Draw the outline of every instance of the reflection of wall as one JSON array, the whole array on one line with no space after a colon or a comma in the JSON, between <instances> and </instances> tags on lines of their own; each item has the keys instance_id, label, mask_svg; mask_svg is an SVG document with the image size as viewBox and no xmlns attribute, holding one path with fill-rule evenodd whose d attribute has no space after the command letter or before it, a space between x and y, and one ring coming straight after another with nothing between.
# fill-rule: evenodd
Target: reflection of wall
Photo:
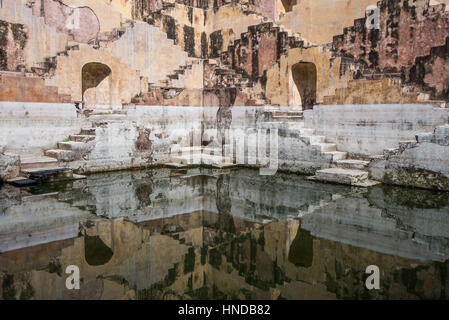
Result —
<instances>
[{"instance_id":1,"label":"reflection of wall","mask_svg":"<svg viewBox=\"0 0 449 320\"><path fill-rule=\"evenodd\" d=\"M7 203L8 206L0 205L0 252L4 252L26 247L35 246L40 244L78 237L79 223L82 219L88 218L89 214L77 208L70 207L70 205L59 201L53 197L42 197L38 196L20 197L15 196L13 203ZM0 195L1 202L5 204L5 199Z\"/></svg>"},{"instance_id":2,"label":"reflection of wall","mask_svg":"<svg viewBox=\"0 0 449 320\"><path fill-rule=\"evenodd\" d=\"M387 187L377 187L366 193L345 195L351 188L335 185L322 185L289 175L280 175L275 178L259 176L256 171L240 170L223 177L210 169L205 177L198 174L173 176L169 170L155 170L151 172L114 173L93 175L83 182L78 181L59 194L59 201L36 197L18 203L15 195L7 199L7 218L14 221L13 212L34 216L41 211L54 212L61 206L77 211L76 207L91 208L100 215L111 213L110 217L123 217L140 223L97 218L82 224L82 235L66 241L13 251L0 255L0 280L3 290L0 297L22 296L40 299L173 298L309 299L355 298L359 299L436 298L447 295L444 286L447 263L426 263L414 260L426 258L444 261L448 254L446 217L447 201L438 194ZM96 265L89 264L85 258L86 250L96 250L84 236L98 239L113 255ZM65 289L65 265L80 265L83 282L81 291L69 292ZM365 267L375 263L382 271L381 290L367 291L364 286ZM212 205L192 212L190 198ZM288 213L301 210L303 216L300 220L288 218ZM229 209L228 200L233 203L229 214L221 211ZM40 215L41 223L48 222L48 217ZM213 206L219 194L219 208Z\"/></svg>"}]
</instances>

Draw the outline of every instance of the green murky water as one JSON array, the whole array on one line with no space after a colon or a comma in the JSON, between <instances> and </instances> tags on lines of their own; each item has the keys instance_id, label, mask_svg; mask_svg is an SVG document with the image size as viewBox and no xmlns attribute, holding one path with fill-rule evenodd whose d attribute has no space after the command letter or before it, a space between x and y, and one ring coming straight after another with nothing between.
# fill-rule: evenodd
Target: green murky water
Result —
<instances>
[{"instance_id":1,"label":"green murky water","mask_svg":"<svg viewBox=\"0 0 449 320\"><path fill-rule=\"evenodd\" d=\"M260 176L258 171L242 169L230 171L204 169L178 170L159 169L91 175L85 180L20 189L4 186L0 191L0 299L420 299L445 299L449 297L449 198L447 193L395 187L379 186L367 189L317 183L295 175L278 174L272 177ZM66 288L67 266L76 266L80 273L80 290L70 290ZM379 267L379 289L367 290L365 283L369 275L365 271L370 264Z\"/></svg>"}]
</instances>

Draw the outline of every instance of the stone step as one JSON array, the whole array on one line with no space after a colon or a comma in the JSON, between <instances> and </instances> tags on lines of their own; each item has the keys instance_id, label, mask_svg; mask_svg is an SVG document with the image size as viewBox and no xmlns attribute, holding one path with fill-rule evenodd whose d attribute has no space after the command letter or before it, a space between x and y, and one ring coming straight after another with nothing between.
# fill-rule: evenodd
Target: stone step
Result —
<instances>
[{"instance_id":1,"label":"stone step","mask_svg":"<svg viewBox=\"0 0 449 320\"><path fill-rule=\"evenodd\" d=\"M283 115L279 116L272 116L273 120L281 121L279 120L287 121L298 120L302 120L303 118L303 116L301 115ZM264 101L263 99L264 104L268 104Z\"/></svg>"},{"instance_id":2,"label":"stone step","mask_svg":"<svg viewBox=\"0 0 449 320\"><path fill-rule=\"evenodd\" d=\"M293 122L288 122L287 125L289 129L294 129L299 130L304 129L304 122L302 121L295 121Z\"/></svg>"},{"instance_id":3,"label":"stone step","mask_svg":"<svg viewBox=\"0 0 449 320\"><path fill-rule=\"evenodd\" d=\"M325 152L336 151L336 144L332 143L318 143L313 145L315 147L322 152Z\"/></svg>"},{"instance_id":4,"label":"stone step","mask_svg":"<svg viewBox=\"0 0 449 320\"><path fill-rule=\"evenodd\" d=\"M324 144L325 142L325 136L318 136L314 135L310 136L305 136L301 135L300 137L305 143L314 145L315 144Z\"/></svg>"},{"instance_id":5,"label":"stone step","mask_svg":"<svg viewBox=\"0 0 449 320\"><path fill-rule=\"evenodd\" d=\"M347 155L347 152L336 151L332 151L330 152L324 152L324 154L330 155L332 156L332 160L333 162L337 162L337 161L346 159Z\"/></svg>"},{"instance_id":6,"label":"stone step","mask_svg":"<svg viewBox=\"0 0 449 320\"><path fill-rule=\"evenodd\" d=\"M368 172L366 171L348 169L336 168L330 168L328 169L318 170L315 174L311 179L324 182L329 182L341 184L352 185L358 185L367 181L368 179Z\"/></svg>"},{"instance_id":7,"label":"stone step","mask_svg":"<svg viewBox=\"0 0 449 320\"><path fill-rule=\"evenodd\" d=\"M96 128L82 128L80 134L81 135L95 135L96 133Z\"/></svg>"},{"instance_id":8,"label":"stone step","mask_svg":"<svg viewBox=\"0 0 449 320\"><path fill-rule=\"evenodd\" d=\"M399 141L399 148L406 149L410 148L415 147L418 143L415 137L415 140L401 141Z\"/></svg>"},{"instance_id":9,"label":"stone step","mask_svg":"<svg viewBox=\"0 0 449 320\"><path fill-rule=\"evenodd\" d=\"M70 135L70 137L71 141L78 142L83 142L83 143L91 141L95 139L95 135Z\"/></svg>"},{"instance_id":10,"label":"stone step","mask_svg":"<svg viewBox=\"0 0 449 320\"><path fill-rule=\"evenodd\" d=\"M300 135L309 136L315 135L315 129L306 128L302 128L298 131L300 131Z\"/></svg>"},{"instance_id":11,"label":"stone step","mask_svg":"<svg viewBox=\"0 0 449 320\"><path fill-rule=\"evenodd\" d=\"M86 147L86 143L82 142L69 141L67 142L58 142L58 148L64 150L68 150L77 151L84 150Z\"/></svg>"},{"instance_id":12,"label":"stone step","mask_svg":"<svg viewBox=\"0 0 449 320\"><path fill-rule=\"evenodd\" d=\"M46 156L20 156L21 169L30 169L37 168L54 167L56 163L57 164L58 160L52 157Z\"/></svg>"},{"instance_id":13,"label":"stone step","mask_svg":"<svg viewBox=\"0 0 449 320\"><path fill-rule=\"evenodd\" d=\"M191 154L184 154L180 156L172 156L167 163L175 163L185 165L198 165L202 164L206 165L210 165L226 163L231 164L233 160L229 157L223 157L220 155L213 155L197 153Z\"/></svg>"},{"instance_id":14,"label":"stone step","mask_svg":"<svg viewBox=\"0 0 449 320\"><path fill-rule=\"evenodd\" d=\"M202 146L196 146L192 147L181 147L179 151L180 153L181 151L183 156L184 155L189 154L193 152L194 153L201 153L201 152L203 148Z\"/></svg>"},{"instance_id":15,"label":"stone step","mask_svg":"<svg viewBox=\"0 0 449 320\"><path fill-rule=\"evenodd\" d=\"M274 111L273 113L273 117L293 116L297 116L301 117L303 116L303 112L301 111Z\"/></svg>"},{"instance_id":16,"label":"stone step","mask_svg":"<svg viewBox=\"0 0 449 320\"><path fill-rule=\"evenodd\" d=\"M367 168L370 162L368 161L359 160L353 159L346 159L344 160L340 160L336 161L336 165L341 168L346 169L350 169L361 170Z\"/></svg>"},{"instance_id":17,"label":"stone step","mask_svg":"<svg viewBox=\"0 0 449 320\"><path fill-rule=\"evenodd\" d=\"M97 115L92 115L88 118L93 121L97 121L113 120L125 120L127 119L127 115L123 114L95 114Z\"/></svg>"},{"instance_id":18,"label":"stone step","mask_svg":"<svg viewBox=\"0 0 449 320\"><path fill-rule=\"evenodd\" d=\"M54 158L60 161L64 161L67 162L75 160L75 155L76 155L74 151L68 150L56 149L52 149L54 150L49 150L45 151L45 154L46 156Z\"/></svg>"}]
</instances>

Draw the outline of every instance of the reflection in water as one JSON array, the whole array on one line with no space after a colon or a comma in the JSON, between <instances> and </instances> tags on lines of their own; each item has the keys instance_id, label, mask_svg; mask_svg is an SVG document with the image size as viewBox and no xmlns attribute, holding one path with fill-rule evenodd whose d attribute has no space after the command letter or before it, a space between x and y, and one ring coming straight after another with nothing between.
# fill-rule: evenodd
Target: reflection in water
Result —
<instances>
[{"instance_id":1,"label":"reflection in water","mask_svg":"<svg viewBox=\"0 0 449 320\"><path fill-rule=\"evenodd\" d=\"M238 169L227 173L204 169L176 170L159 169L153 170L96 174L83 181L41 186L20 190L7 186L0 190L0 299L304 299L445 299L449 297L449 206L447 194L429 191L380 186L368 189L316 183L294 175L259 176L257 171ZM67 290L65 286L65 268L69 265L78 265L82 279L80 290ZM365 290L366 266L378 265L381 272L381 290Z\"/></svg>"}]
</instances>

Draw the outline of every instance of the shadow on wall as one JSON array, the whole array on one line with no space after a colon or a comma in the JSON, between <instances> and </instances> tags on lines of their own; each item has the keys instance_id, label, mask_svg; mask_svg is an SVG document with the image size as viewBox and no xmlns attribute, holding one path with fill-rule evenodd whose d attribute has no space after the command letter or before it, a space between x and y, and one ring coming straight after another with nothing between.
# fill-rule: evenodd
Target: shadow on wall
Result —
<instances>
[{"instance_id":1,"label":"shadow on wall","mask_svg":"<svg viewBox=\"0 0 449 320\"><path fill-rule=\"evenodd\" d=\"M112 73L111 69L107 65L100 63L88 63L82 67L82 97L85 109L93 109L98 106L110 106L112 102L111 95L111 89L112 81L111 77Z\"/></svg>"},{"instance_id":2,"label":"shadow on wall","mask_svg":"<svg viewBox=\"0 0 449 320\"><path fill-rule=\"evenodd\" d=\"M297 0L281 0L282 6L285 11L285 12L289 12L293 10L293 6L297 4Z\"/></svg>"},{"instance_id":3,"label":"shadow on wall","mask_svg":"<svg viewBox=\"0 0 449 320\"><path fill-rule=\"evenodd\" d=\"M295 85L300 97L298 99L302 105L303 110L312 109L314 104L316 103L317 79L317 69L314 63L306 62L299 62L292 66L292 77Z\"/></svg>"}]
</instances>

